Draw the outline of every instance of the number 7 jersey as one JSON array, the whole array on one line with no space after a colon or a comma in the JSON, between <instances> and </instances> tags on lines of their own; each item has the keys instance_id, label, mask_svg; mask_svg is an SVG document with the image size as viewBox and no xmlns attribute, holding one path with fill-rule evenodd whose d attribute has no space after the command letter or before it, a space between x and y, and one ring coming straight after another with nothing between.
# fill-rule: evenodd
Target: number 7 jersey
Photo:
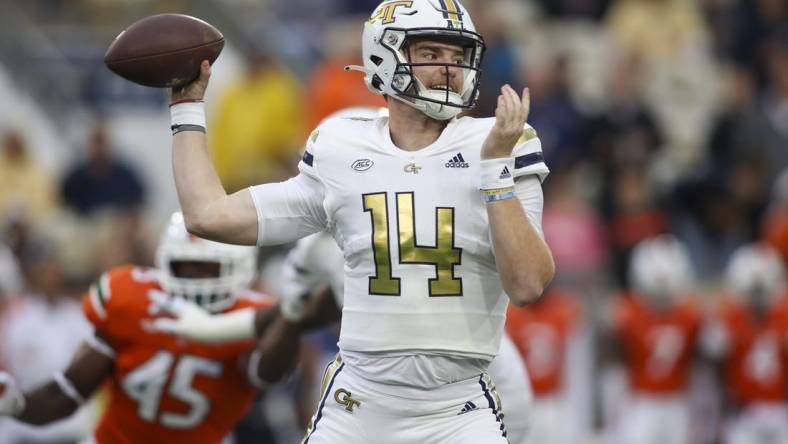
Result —
<instances>
[{"instance_id":1,"label":"number 7 jersey","mask_svg":"<svg viewBox=\"0 0 788 444\"><path fill-rule=\"evenodd\" d=\"M418 151L402 151L391 142L387 116L376 119L340 118L328 120L311 134L299 168L302 173L320 182L324 190L323 208L328 228L343 251L345 261L344 304L339 346L342 350L365 352L436 353L489 359L497 353L508 299L503 293L496 268L485 205L480 190L480 149L495 119L460 118L451 120L436 142ZM529 185L537 187L549 171L543 161L540 144L533 129L527 125L514 152L516 158L515 171L504 171L519 180L533 178Z\"/></svg>"},{"instance_id":2,"label":"number 7 jersey","mask_svg":"<svg viewBox=\"0 0 788 444\"><path fill-rule=\"evenodd\" d=\"M151 443L218 444L245 415L258 391L248 380L242 358L254 348L254 340L215 346L186 342L169 335L149 332L143 324L152 318L150 292L162 292L153 269L121 267L103 275L83 298L83 311L96 330L96 334L112 348L115 354L113 373L108 383L110 397L106 409L94 434L97 442L102 444ZM230 310L252 307L263 307L271 304L250 294L239 298Z\"/></svg>"}]
</instances>

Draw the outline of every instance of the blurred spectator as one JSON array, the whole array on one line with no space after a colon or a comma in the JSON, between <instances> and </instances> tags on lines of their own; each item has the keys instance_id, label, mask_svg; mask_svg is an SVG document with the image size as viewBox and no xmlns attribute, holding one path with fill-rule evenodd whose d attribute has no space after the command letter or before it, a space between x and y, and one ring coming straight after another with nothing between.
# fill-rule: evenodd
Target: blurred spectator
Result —
<instances>
[{"instance_id":1,"label":"blurred spectator","mask_svg":"<svg viewBox=\"0 0 788 444\"><path fill-rule=\"evenodd\" d=\"M756 75L757 84L763 85L765 81L769 56L767 47L769 38L779 32L780 28L784 28L788 17L788 4L783 0L736 0L732 1L706 0L706 7L710 16L719 51L725 56L750 67Z\"/></svg>"},{"instance_id":2,"label":"blurred spectator","mask_svg":"<svg viewBox=\"0 0 788 444\"><path fill-rule=\"evenodd\" d=\"M677 236L688 244L699 278L705 280L713 280L719 277L724 269L728 259L735 249L747 241L749 236L747 218L742 212L741 205L735 198L725 178L707 171L679 183L673 192L672 227Z\"/></svg>"},{"instance_id":3,"label":"blurred spectator","mask_svg":"<svg viewBox=\"0 0 788 444\"><path fill-rule=\"evenodd\" d=\"M778 251L782 257L786 268L788 268L788 169L785 169L780 175L777 180L772 191L771 207L764 221L763 238L761 238Z\"/></svg>"},{"instance_id":4,"label":"blurred spectator","mask_svg":"<svg viewBox=\"0 0 788 444\"><path fill-rule=\"evenodd\" d=\"M703 159L708 126L717 105L720 88L718 78L719 74L710 50L711 44L707 27L697 2L681 0L618 0L611 6L606 19L607 29L614 45L614 50L626 54L632 54L642 60L644 71L643 81L640 86L648 107L654 112L666 141L664 155L678 173L683 174L694 170Z\"/></svg>"},{"instance_id":5,"label":"blurred spectator","mask_svg":"<svg viewBox=\"0 0 788 444\"><path fill-rule=\"evenodd\" d=\"M209 124L210 129L208 136L218 174L228 192L233 192L254 184L283 180L294 175L298 150L303 144L303 118L301 86L288 70L276 63L269 55L255 51L249 54L246 74L220 95L216 110Z\"/></svg>"},{"instance_id":6,"label":"blurred spectator","mask_svg":"<svg viewBox=\"0 0 788 444\"><path fill-rule=\"evenodd\" d=\"M606 18L608 29L617 46L626 53L633 53L643 58L650 64L668 63L683 52L691 50L704 42L707 36L706 24L695 2L683 0L616 0L611 5Z\"/></svg>"},{"instance_id":7,"label":"blurred spectator","mask_svg":"<svg viewBox=\"0 0 788 444\"><path fill-rule=\"evenodd\" d=\"M571 164L585 154L586 142L583 138L584 118L573 102L569 90L568 64L570 60L565 56L559 56L537 64L529 65L526 74L526 83L530 88L531 105L528 121L537 131L541 141L546 162L553 170L560 169L566 165Z\"/></svg>"},{"instance_id":8,"label":"blurred spectator","mask_svg":"<svg viewBox=\"0 0 788 444\"><path fill-rule=\"evenodd\" d=\"M2 307L6 299L10 298L18 294L23 289L23 280L20 268L12 251L0 241L0 307Z\"/></svg>"},{"instance_id":9,"label":"blurred spectator","mask_svg":"<svg viewBox=\"0 0 788 444\"><path fill-rule=\"evenodd\" d=\"M726 95L723 99L723 108L714 125L711 134L708 150L710 166L724 174L726 174L735 162L739 153L749 151L753 144L753 138L758 137L756 128L753 128L752 120L756 112L756 87L752 73L749 68L742 65L734 65L727 79Z\"/></svg>"},{"instance_id":10,"label":"blurred spectator","mask_svg":"<svg viewBox=\"0 0 788 444\"><path fill-rule=\"evenodd\" d=\"M628 168L632 165L649 165L655 154L664 142L650 110L645 107L640 96L640 84L642 80L642 62L635 54L621 59L615 65L608 82L608 97L607 106L600 113L589 120L587 132L589 155L602 169L603 180L612 176L616 171Z\"/></svg>"},{"instance_id":11,"label":"blurred spectator","mask_svg":"<svg viewBox=\"0 0 788 444\"><path fill-rule=\"evenodd\" d=\"M756 152L745 156L736 161L727 179L732 193L732 197L738 205L742 220L741 230L747 241L754 241L761 238L762 221L767 208L769 193L769 185L770 167L766 160Z\"/></svg>"},{"instance_id":12,"label":"blurred spectator","mask_svg":"<svg viewBox=\"0 0 788 444\"><path fill-rule=\"evenodd\" d=\"M546 240L550 246L556 263L556 274L555 281L564 284L570 284L581 287L591 282L601 282L607 260L607 239L604 232L604 228L595 211L584 199L582 185L584 177L578 166L570 169L554 171L550 177L550 181L546 183L543 228Z\"/></svg>"},{"instance_id":13,"label":"blurred spectator","mask_svg":"<svg viewBox=\"0 0 788 444\"><path fill-rule=\"evenodd\" d=\"M22 390L29 390L50 379L53 373L65 367L81 342L91 334L90 326L84 318L78 301L63 292L64 281L60 262L53 244L43 242L25 251L25 262L29 265L26 274L30 287L30 291L13 300L10 308L6 310L0 323L0 365L16 377ZM91 405L86 405L74 416L46 427L32 427L18 423L11 419L0 419L0 442L12 444L22 443L31 444L49 444L77 442L88 434L92 424Z\"/></svg>"},{"instance_id":14,"label":"blurred spectator","mask_svg":"<svg viewBox=\"0 0 788 444\"><path fill-rule=\"evenodd\" d=\"M114 156L112 152L105 122L98 122L92 130L89 137L87 151L87 158L73 166L67 173L62 184L61 192L66 205L73 210L83 216L87 216L96 210L102 208L133 209L144 203L144 189L140 178L130 165Z\"/></svg>"},{"instance_id":15,"label":"blurred spectator","mask_svg":"<svg viewBox=\"0 0 788 444\"><path fill-rule=\"evenodd\" d=\"M629 287L628 274L631 251L639 242L665 232L668 227L668 213L659 200L652 181L644 166L621 164L619 169L611 172L612 176L609 181L609 188L605 190L603 206L606 210L608 225L608 235L610 239L612 254L612 270L619 286Z\"/></svg>"},{"instance_id":16,"label":"blurred spectator","mask_svg":"<svg viewBox=\"0 0 788 444\"><path fill-rule=\"evenodd\" d=\"M325 118L331 114L342 109L359 106L376 108L385 107L386 103L382 96L370 92L365 85L363 79L363 73L354 71L345 71L344 67L353 64L363 64L361 57L361 43L360 34L364 18L354 17L337 23L327 31L322 46L325 59L314 68L307 83L306 108L308 116L306 130L311 131Z\"/></svg>"},{"instance_id":17,"label":"blurred spectator","mask_svg":"<svg viewBox=\"0 0 788 444\"><path fill-rule=\"evenodd\" d=\"M771 210L764 223L764 240L778 250L785 263L788 264L788 208L782 207Z\"/></svg>"},{"instance_id":18,"label":"blurred spectator","mask_svg":"<svg viewBox=\"0 0 788 444\"><path fill-rule=\"evenodd\" d=\"M537 0L544 11L551 16L559 18L584 18L597 20L602 17L612 0Z\"/></svg>"},{"instance_id":19,"label":"blurred spectator","mask_svg":"<svg viewBox=\"0 0 788 444\"><path fill-rule=\"evenodd\" d=\"M770 40L768 54L768 83L760 102L760 108L763 134L760 139L756 139L755 143L767 156L769 164L773 169L770 173L772 177L788 166L788 113L788 24L781 33Z\"/></svg>"},{"instance_id":20,"label":"blurred spectator","mask_svg":"<svg viewBox=\"0 0 788 444\"><path fill-rule=\"evenodd\" d=\"M56 207L56 199L54 179L48 171L36 164L30 153L22 134L14 130L10 130L4 135L0 149L0 213L0 225L7 223L10 218L23 218L31 222L43 223L51 216Z\"/></svg>"},{"instance_id":21,"label":"blurred spectator","mask_svg":"<svg viewBox=\"0 0 788 444\"><path fill-rule=\"evenodd\" d=\"M767 87L760 96L756 95L755 85L752 73L745 67L736 67L731 78L731 86L726 108L718 119L712 134L710 150L712 165L724 174L728 172L743 159L761 158L765 169L761 176L762 186L768 187L780 171L788 166L788 100L788 39L782 46L775 41L770 52L769 74Z\"/></svg>"},{"instance_id":22,"label":"blurred spectator","mask_svg":"<svg viewBox=\"0 0 788 444\"><path fill-rule=\"evenodd\" d=\"M497 105L497 98L500 94L500 87L506 84L511 85L519 94L522 90L522 81L519 77L520 62L517 57L515 43L506 33L505 19L501 16L508 12L505 3L496 5L497 4L480 3L470 12L478 32L484 37L486 48L481 68L483 73L481 77L480 91L477 105L471 112L472 116L483 117L493 116Z\"/></svg>"},{"instance_id":23,"label":"blurred spectator","mask_svg":"<svg viewBox=\"0 0 788 444\"><path fill-rule=\"evenodd\" d=\"M378 0L344 0L342 1L344 12L352 14L370 14L381 2Z\"/></svg>"}]
</instances>

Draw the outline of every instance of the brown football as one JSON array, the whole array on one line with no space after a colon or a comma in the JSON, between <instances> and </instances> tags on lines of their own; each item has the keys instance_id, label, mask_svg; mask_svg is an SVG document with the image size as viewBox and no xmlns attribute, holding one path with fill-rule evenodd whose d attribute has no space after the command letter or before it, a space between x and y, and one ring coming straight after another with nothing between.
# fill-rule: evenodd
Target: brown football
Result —
<instances>
[{"instance_id":1,"label":"brown football","mask_svg":"<svg viewBox=\"0 0 788 444\"><path fill-rule=\"evenodd\" d=\"M127 80L146 86L166 88L183 86L199 76L201 60L209 60L212 64L219 55L224 45L224 37L216 28L204 21L187 15L167 13L150 16L135 22L116 37L107 50L104 61L109 69Z\"/></svg>"}]
</instances>

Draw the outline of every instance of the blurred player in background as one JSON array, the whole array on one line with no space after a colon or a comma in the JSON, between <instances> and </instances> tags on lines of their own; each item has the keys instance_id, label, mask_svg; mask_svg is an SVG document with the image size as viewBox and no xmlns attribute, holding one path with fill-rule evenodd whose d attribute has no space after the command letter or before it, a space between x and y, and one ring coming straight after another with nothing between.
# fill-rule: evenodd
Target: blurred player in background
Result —
<instances>
[{"instance_id":1,"label":"blurred player in background","mask_svg":"<svg viewBox=\"0 0 788 444\"><path fill-rule=\"evenodd\" d=\"M177 311L180 303L188 299L211 313L237 314L247 309L267 308L273 303L248 289L255 274L256 249L207 241L187 233L180 213L175 213L163 234L157 252L157 270L127 266L105 273L83 298L83 311L95 329L95 334L82 345L65 371L55 373L51 381L32 391L21 393L10 373L0 372L0 413L30 424L42 425L69 416L107 381L110 400L93 437L98 443L220 443L247 411L259 389L268 381L274 381L294 363L296 346L288 343L274 360L268 359L254 344L255 331L277 336L276 308L261 310L250 328L249 340L230 343L221 347L189 343L151 329L150 322L163 313Z\"/></svg>"},{"instance_id":2,"label":"blurred player in background","mask_svg":"<svg viewBox=\"0 0 788 444\"><path fill-rule=\"evenodd\" d=\"M526 307L520 308L510 306L507 315L506 331L514 342L529 374L534 396L531 425L526 442L536 444L568 444L574 442L571 412L564 382L568 376L567 361L570 345L578 331L581 313L581 308L572 295L558 289L550 289L539 301Z\"/></svg>"},{"instance_id":3,"label":"blurred player in background","mask_svg":"<svg viewBox=\"0 0 788 444\"><path fill-rule=\"evenodd\" d=\"M724 441L729 444L772 444L788 442L788 298L786 294L786 276L781 257L778 252L765 245L754 244L741 247L731 258L726 271L726 289L729 293L722 301L711 333L707 329L704 333L706 347L723 359L726 391L732 403L724 433Z\"/></svg>"},{"instance_id":4,"label":"blurred player in background","mask_svg":"<svg viewBox=\"0 0 788 444\"><path fill-rule=\"evenodd\" d=\"M695 352L701 317L689 294L694 283L693 269L687 249L678 239L668 234L640 242L633 251L630 267L632 291L618 298L614 304L613 321L617 343L626 367L629 389L628 399L619 411L618 423L615 427L615 441L621 444L659 444L663 443L682 444L689 442L690 414L687 392L693 356Z\"/></svg>"},{"instance_id":5,"label":"blurred player in background","mask_svg":"<svg viewBox=\"0 0 788 444\"><path fill-rule=\"evenodd\" d=\"M526 89L520 95L508 85L501 87L495 118L479 119L457 116L476 105L484 44L465 9L455 0L384 1L364 24L362 68L368 88L387 97L389 116L376 119L329 119L310 135L297 177L284 182L260 185L228 195L217 178L206 143L203 99L211 69L205 60L199 80L172 94L173 164L177 192L189 230L204 237L230 243L267 245L290 242L327 229L341 246L345 260L345 286L339 355L326 371L326 388L305 440L311 444L366 442L507 442L496 393L486 370L499 349L508 299L518 306L536 300L555 272L552 256L541 235L542 181L548 173L535 130L526 124L531 101Z\"/></svg>"}]
</instances>

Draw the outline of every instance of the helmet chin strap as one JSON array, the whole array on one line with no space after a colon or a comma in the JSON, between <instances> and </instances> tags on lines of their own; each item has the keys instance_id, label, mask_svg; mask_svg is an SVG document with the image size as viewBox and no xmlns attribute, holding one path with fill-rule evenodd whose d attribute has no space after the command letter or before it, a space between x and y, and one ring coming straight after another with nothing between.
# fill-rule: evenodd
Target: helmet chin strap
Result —
<instances>
[{"instance_id":1,"label":"helmet chin strap","mask_svg":"<svg viewBox=\"0 0 788 444\"><path fill-rule=\"evenodd\" d=\"M455 117L462 112L461 108L446 105L425 100L420 100L408 97L403 97L396 94L391 94L392 97L422 112L433 119L444 121ZM452 91L445 92L437 91L426 88L422 82L414 76L417 87L421 93L420 95L428 99L439 101L446 99L448 95L448 101L458 105L462 104L462 97L458 94ZM367 75L372 74L365 67L358 65L345 65L344 71L356 71L365 73Z\"/></svg>"},{"instance_id":2,"label":"helmet chin strap","mask_svg":"<svg viewBox=\"0 0 788 444\"><path fill-rule=\"evenodd\" d=\"M420 110L428 116L437 120L448 120L463 112L461 108L455 107L433 102L426 100L412 99L411 105ZM442 101L446 100L450 103L459 105L462 104L462 99L458 94L451 91L438 91L427 88L419 79L414 76L414 78L419 95L427 99Z\"/></svg>"}]
</instances>

